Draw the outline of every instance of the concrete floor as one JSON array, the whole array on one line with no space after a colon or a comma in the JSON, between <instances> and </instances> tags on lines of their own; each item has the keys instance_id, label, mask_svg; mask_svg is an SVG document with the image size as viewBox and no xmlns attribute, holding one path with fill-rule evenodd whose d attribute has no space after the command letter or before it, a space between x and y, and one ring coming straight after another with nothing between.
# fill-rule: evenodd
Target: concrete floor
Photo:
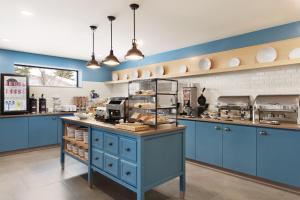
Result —
<instances>
[{"instance_id":1,"label":"concrete floor","mask_svg":"<svg viewBox=\"0 0 300 200\"><path fill-rule=\"evenodd\" d=\"M66 158L66 167L64 172L61 172L59 161L59 148L53 148L51 149L42 150L32 152L0 157L0 200L82 200L126 200L135 199L135 193L128 190L98 174L95 179L95 187L92 191L88 186L86 176L87 167L70 158ZM249 181L197 166L187 163L187 186L186 199L189 200L284 200L300 200L300 196ZM153 200L178 199L179 195L178 188L178 178L158 187L146 193L146 200Z\"/></svg>"}]
</instances>

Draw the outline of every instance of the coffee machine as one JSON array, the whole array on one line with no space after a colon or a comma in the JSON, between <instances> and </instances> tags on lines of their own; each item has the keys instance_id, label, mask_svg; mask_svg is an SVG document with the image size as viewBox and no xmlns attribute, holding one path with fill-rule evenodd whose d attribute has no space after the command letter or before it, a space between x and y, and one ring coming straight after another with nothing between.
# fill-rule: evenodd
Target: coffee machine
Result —
<instances>
[{"instance_id":1,"label":"coffee machine","mask_svg":"<svg viewBox=\"0 0 300 200\"><path fill-rule=\"evenodd\" d=\"M29 108L29 113L37 113L37 100L34 95L33 93L29 99L29 104L28 102Z\"/></svg>"},{"instance_id":2,"label":"coffee machine","mask_svg":"<svg viewBox=\"0 0 300 200\"><path fill-rule=\"evenodd\" d=\"M183 87L182 91L183 93L183 110L186 115L192 116L196 116L197 110L197 87Z\"/></svg>"},{"instance_id":3,"label":"coffee machine","mask_svg":"<svg viewBox=\"0 0 300 200\"><path fill-rule=\"evenodd\" d=\"M114 123L119 122L119 120L123 120L125 122L127 118L125 117L129 114L128 113L127 107L128 99L127 97L111 97L110 100L108 104L106 104L106 110L108 118L108 121Z\"/></svg>"},{"instance_id":4,"label":"coffee machine","mask_svg":"<svg viewBox=\"0 0 300 200\"><path fill-rule=\"evenodd\" d=\"M44 113L47 112L46 101L45 97L44 99L44 95L43 93L39 99L39 111L40 113Z\"/></svg>"}]
</instances>

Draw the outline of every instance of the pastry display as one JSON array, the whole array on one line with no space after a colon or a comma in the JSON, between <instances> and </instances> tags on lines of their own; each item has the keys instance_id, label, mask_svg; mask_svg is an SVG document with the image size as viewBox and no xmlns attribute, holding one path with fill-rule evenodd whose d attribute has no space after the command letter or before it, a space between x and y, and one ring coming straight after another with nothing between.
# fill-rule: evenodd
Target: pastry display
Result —
<instances>
[{"instance_id":1,"label":"pastry display","mask_svg":"<svg viewBox=\"0 0 300 200\"><path fill-rule=\"evenodd\" d=\"M135 108L148 109L155 109L155 104L150 102L137 102L139 103L135 103L134 106Z\"/></svg>"},{"instance_id":2,"label":"pastry display","mask_svg":"<svg viewBox=\"0 0 300 200\"><path fill-rule=\"evenodd\" d=\"M140 95L155 95L155 92L152 90L139 90L135 92L137 93L135 94Z\"/></svg>"}]
</instances>

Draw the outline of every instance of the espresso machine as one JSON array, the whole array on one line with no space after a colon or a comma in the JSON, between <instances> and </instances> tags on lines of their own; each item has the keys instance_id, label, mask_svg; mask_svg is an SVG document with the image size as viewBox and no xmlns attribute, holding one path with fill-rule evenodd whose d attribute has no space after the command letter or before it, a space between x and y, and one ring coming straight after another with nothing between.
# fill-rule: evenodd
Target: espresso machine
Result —
<instances>
[{"instance_id":1,"label":"espresso machine","mask_svg":"<svg viewBox=\"0 0 300 200\"><path fill-rule=\"evenodd\" d=\"M111 97L110 100L108 104L106 104L107 120L108 122L115 123L119 122L121 120L126 121L128 113L127 106L128 102L128 98L126 97Z\"/></svg>"},{"instance_id":2,"label":"espresso machine","mask_svg":"<svg viewBox=\"0 0 300 200\"><path fill-rule=\"evenodd\" d=\"M183 114L185 114L189 116L196 116L197 114L197 87L184 87L182 88L183 96Z\"/></svg>"}]
</instances>

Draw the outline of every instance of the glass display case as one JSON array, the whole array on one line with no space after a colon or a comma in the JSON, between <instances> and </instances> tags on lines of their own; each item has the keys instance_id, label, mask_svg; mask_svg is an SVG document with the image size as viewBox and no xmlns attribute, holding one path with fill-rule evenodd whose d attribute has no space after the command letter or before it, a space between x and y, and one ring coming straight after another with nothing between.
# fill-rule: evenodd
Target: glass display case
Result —
<instances>
[{"instance_id":1,"label":"glass display case","mask_svg":"<svg viewBox=\"0 0 300 200\"><path fill-rule=\"evenodd\" d=\"M129 82L128 89L128 122L139 122L148 125L153 126L156 128L160 125L167 124L171 124L177 127L177 117L178 111L177 107L178 101L178 81L176 80L155 78L156 79L140 80L134 80Z\"/></svg>"}]
</instances>

